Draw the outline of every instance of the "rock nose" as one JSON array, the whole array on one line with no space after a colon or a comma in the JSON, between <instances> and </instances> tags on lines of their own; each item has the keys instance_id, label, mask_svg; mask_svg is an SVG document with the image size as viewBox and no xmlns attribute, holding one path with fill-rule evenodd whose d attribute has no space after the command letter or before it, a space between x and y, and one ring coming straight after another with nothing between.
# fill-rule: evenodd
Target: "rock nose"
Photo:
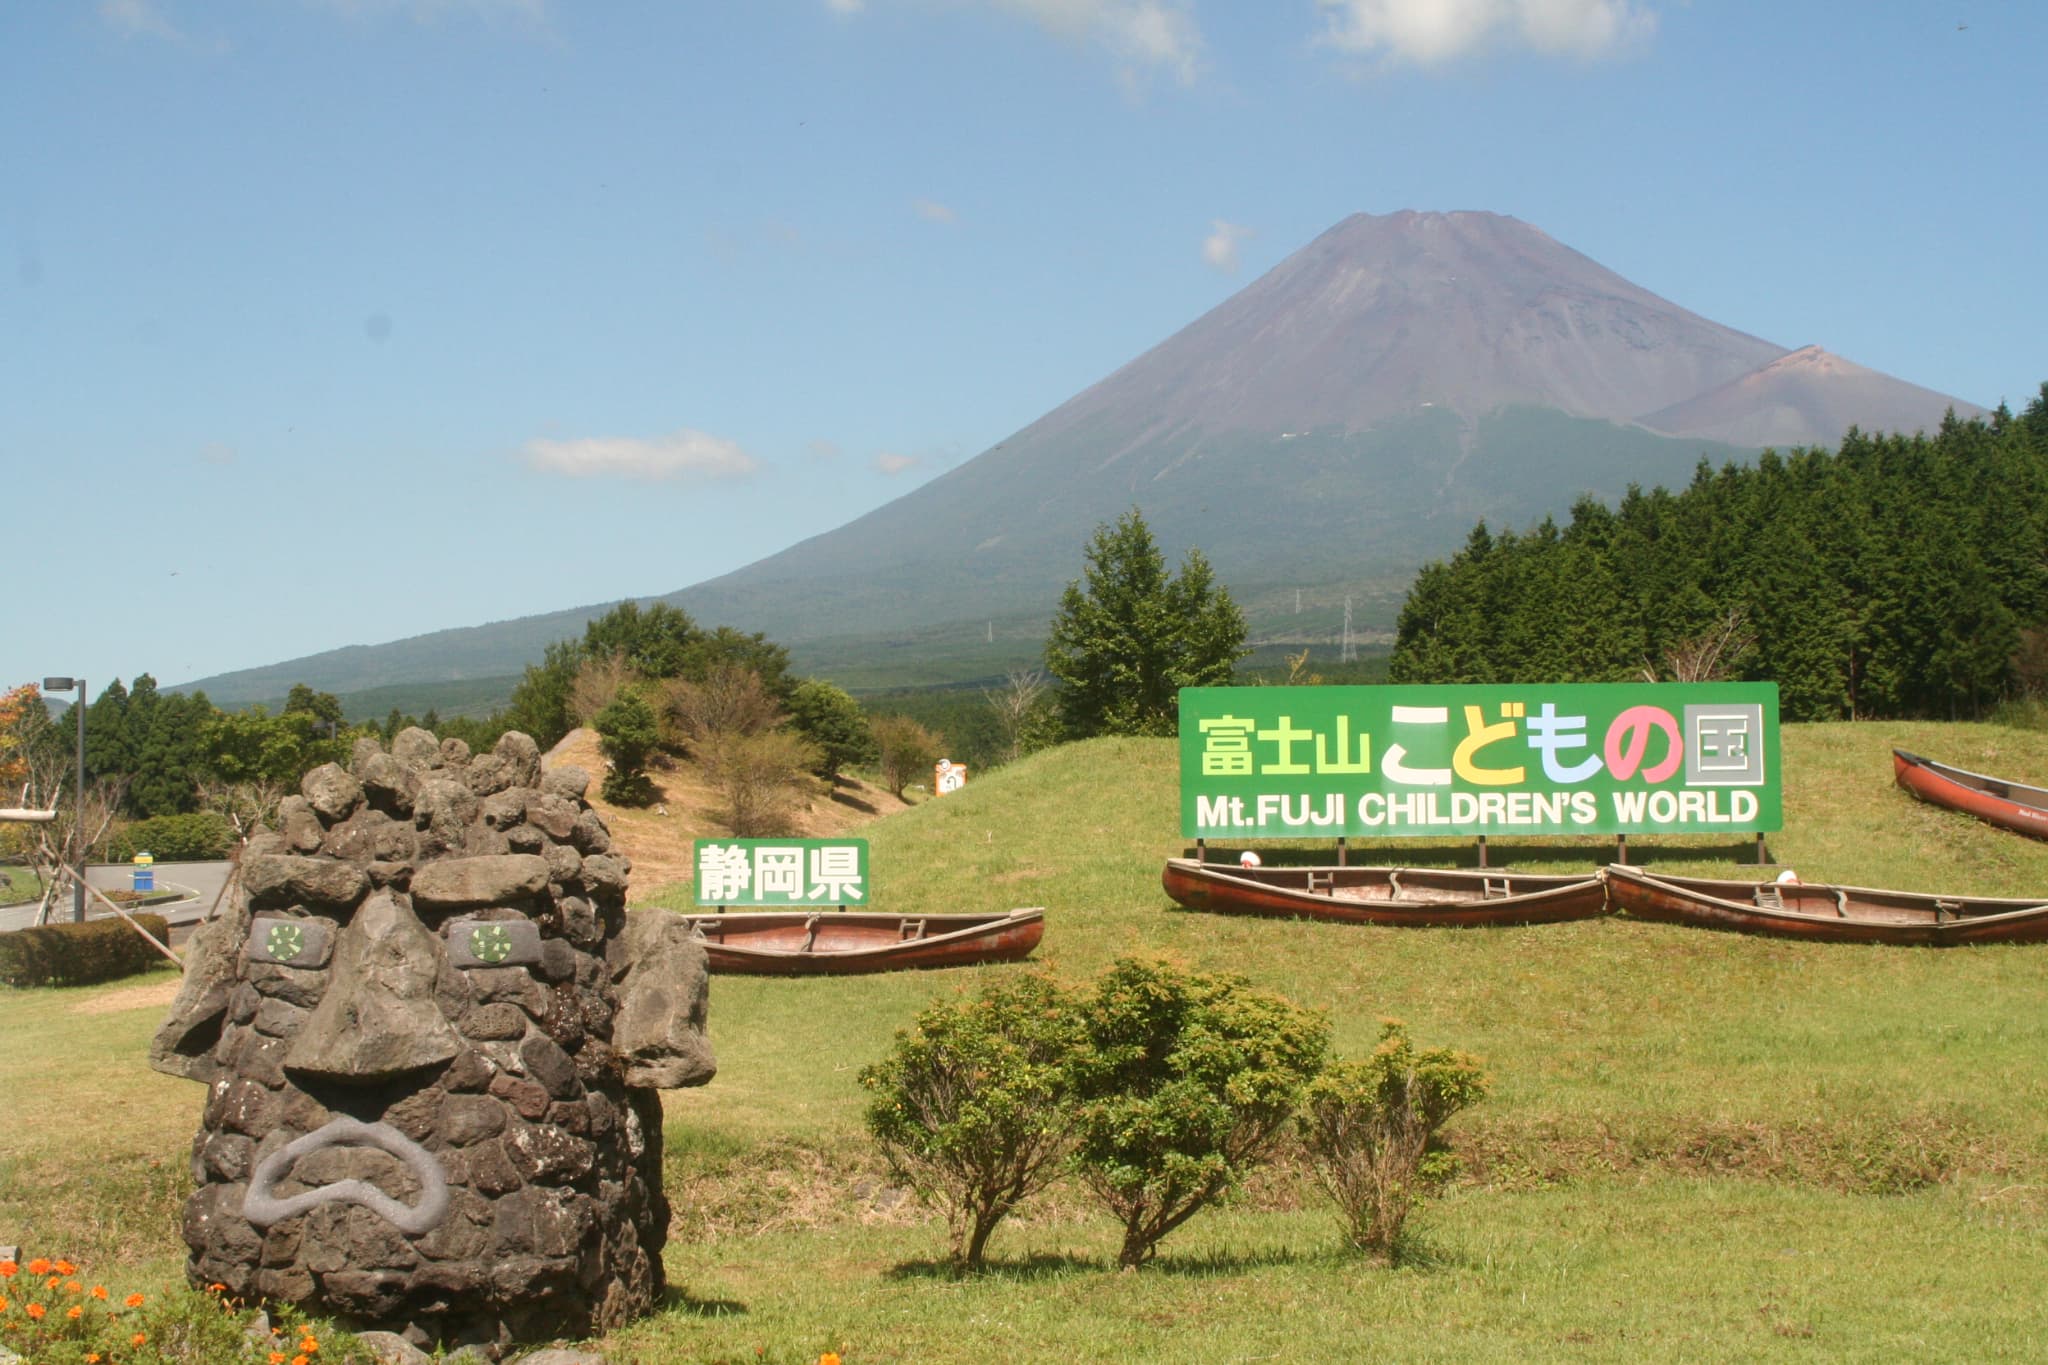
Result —
<instances>
[{"instance_id":1,"label":"rock nose","mask_svg":"<svg viewBox=\"0 0 2048 1365\"><path fill-rule=\"evenodd\" d=\"M406 904L387 891L367 899L339 938L329 985L285 1057L286 1070L334 1082L367 1085L452 1060L462 1045L435 997L435 984L443 958L442 946Z\"/></svg>"}]
</instances>

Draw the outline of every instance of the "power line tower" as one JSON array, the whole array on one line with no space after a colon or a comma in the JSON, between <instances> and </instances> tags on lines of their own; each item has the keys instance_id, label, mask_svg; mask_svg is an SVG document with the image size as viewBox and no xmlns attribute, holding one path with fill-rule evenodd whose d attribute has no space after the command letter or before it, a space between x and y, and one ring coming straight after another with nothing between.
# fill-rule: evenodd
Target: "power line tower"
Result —
<instances>
[{"instance_id":1,"label":"power line tower","mask_svg":"<svg viewBox=\"0 0 2048 1365\"><path fill-rule=\"evenodd\" d=\"M1344 604L1344 615L1342 643L1340 653L1340 663L1351 663L1356 661L1356 653L1352 638L1352 598L1347 594Z\"/></svg>"}]
</instances>

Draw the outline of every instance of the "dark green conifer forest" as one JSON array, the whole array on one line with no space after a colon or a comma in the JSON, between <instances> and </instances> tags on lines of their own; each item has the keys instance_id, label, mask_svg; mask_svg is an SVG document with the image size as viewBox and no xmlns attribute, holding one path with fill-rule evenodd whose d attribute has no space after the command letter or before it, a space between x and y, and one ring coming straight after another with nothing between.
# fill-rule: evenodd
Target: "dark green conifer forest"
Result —
<instances>
[{"instance_id":1,"label":"dark green conifer forest","mask_svg":"<svg viewBox=\"0 0 2048 1365\"><path fill-rule=\"evenodd\" d=\"M1402 609L1388 675L1396 683L1738 679L1778 682L1785 719L1975 716L2008 697L2043 687L2043 628L2048 625L2048 383L2017 418L2002 406L1986 420L1947 419L1934 434L1868 435L1852 429L1837 448L1767 452L1752 466L1700 464L1689 487L1678 493L1632 487L1616 509L1583 497L1562 529L1549 518L1521 535L1475 527L1460 553L1421 570Z\"/></svg>"}]
</instances>

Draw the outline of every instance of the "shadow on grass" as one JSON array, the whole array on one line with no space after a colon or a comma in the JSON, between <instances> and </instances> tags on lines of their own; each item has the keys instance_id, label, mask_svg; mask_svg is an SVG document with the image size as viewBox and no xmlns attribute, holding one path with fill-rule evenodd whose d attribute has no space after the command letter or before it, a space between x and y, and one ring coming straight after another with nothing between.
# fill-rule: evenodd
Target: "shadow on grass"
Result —
<instances>
[{"instance_id":1,"label":"shadow on grass","mask_svg":"<svg viewBox=\"0 0 2048 1365\"><path fill-rule=\"evenodd\" d=\"M690 1295L687 1290L671 1284L664 1293L662 1309L680 1315L701 1318L719 1318L745 1316L750 1311L745 1303L720 1299L699 1299Z\"/></svg>"},{"instance_id":2,"label":"shadow on grass","mask_svg":"<svg viewBox=\"0 0 2048 1365\"><path fill-rule=\"evenodd\" d=\"M1471 842L1384 843L1361 840L1348 845L1346 863L1352 866L1412 866L1478 870L1481 866L1479 846ZM1490 871L1510 870L1529 863L1581 863L1591 872L1611 862L1620 861L1621 847L1612 838L1571 843L1490 842L1486 849L1486 868ZM1724 862L1757 867L1756 841L1751 837L1722 843L1678 845L1632 842L1626 846L1626 862L1638 866L1664 862ZM1264 867L1337 866L1338 852L1333 843L1317 846L1258 846L1256 850ZM1222 865L1237 864L1244 848L1212 846L1205 851L1207 862ZM1198 850L1187 845L1179 856L1193 860Z\"/></svg>"},{"instance_id":3,"label":"shadow on grass","mask_svg":"<svg viewBox=\"0 0 2048 1365\"><path fill-rule=\"evenodd\" d=\"M1262 1270L1315 1266L1372 1265L1363 1254L1337 1244L1305 1251L1284 1247L1260 1251L1217 1251L1184 1255L1164 1252L1138 1269L1138 1274L1196 1278L1232 1276ZM961 1273L947 1260L920 1260L901 1262L883 1273L885 1278L900 1281L933 1280L978 1280L1027 1284L1082 1274L1121 1274L1114 1260L1068 1254L1042 1254L1015 1260L990 1258L979 1272ZM1404 1239L1397 1253L1400 1267L1426 1269L1447 1263L1425 1244Z\"/></svg>"},{"instance_id":4,"label":"shadow on grass","mask_svg":"<svg viewBox=\"0 0 2048 1365\"><path fill-rule=\"evenodd\" d=\"M989 1257L979 1272L961 1272L948 1260L916 1260L901 1262L884 1272L884 1278L899 1281L940 1280L979 1280L1027 1283L1106 1269L1104 1263L1096 1259L1066 1254L1041 1254L1014 1260Z\"/></svg>"},{"instance_id":5,"label":"shadow on grass","mask_svg":"<svg viewBox=\"0 0 2048 1365\"><path fill-rule=\"evenodd\" d=\"M835 803L855 809L868 814L876 814L879 808L869 801L848 791L835 788L830 794L830 800Z\"/></svg>"}]
</instances>

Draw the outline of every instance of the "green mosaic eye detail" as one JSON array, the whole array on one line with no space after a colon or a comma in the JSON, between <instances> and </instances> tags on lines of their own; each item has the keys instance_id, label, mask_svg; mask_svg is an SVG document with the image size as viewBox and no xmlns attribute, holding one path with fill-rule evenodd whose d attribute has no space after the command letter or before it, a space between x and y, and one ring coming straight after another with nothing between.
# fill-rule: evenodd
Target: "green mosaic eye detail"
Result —
<instances>
[{"instance_id":1,"label":"green mosaic eye detail","mask_svg":"<svg viewBox=\"0 0 2048 1365\"><path fill-rule=\"evenodd\" d=\"M305 949L305 935L299 927L287 924L279 924L271 927L266 942L266 952L274 959L281 962L288 962L300 955Z\"/></svg>"},{"instance_id":2,"label":"green mosaic eye detail","mask_svg":"<svg viewBox=\"0 0 2048 1365\"><path fill-rule=\"evenodd\" d=\"M485 925L472 930L469 943L470 951L479 961L493 965L503 962L513 951L512 937L506 929L495 925Z\"/></svg>"}]
</instances>

